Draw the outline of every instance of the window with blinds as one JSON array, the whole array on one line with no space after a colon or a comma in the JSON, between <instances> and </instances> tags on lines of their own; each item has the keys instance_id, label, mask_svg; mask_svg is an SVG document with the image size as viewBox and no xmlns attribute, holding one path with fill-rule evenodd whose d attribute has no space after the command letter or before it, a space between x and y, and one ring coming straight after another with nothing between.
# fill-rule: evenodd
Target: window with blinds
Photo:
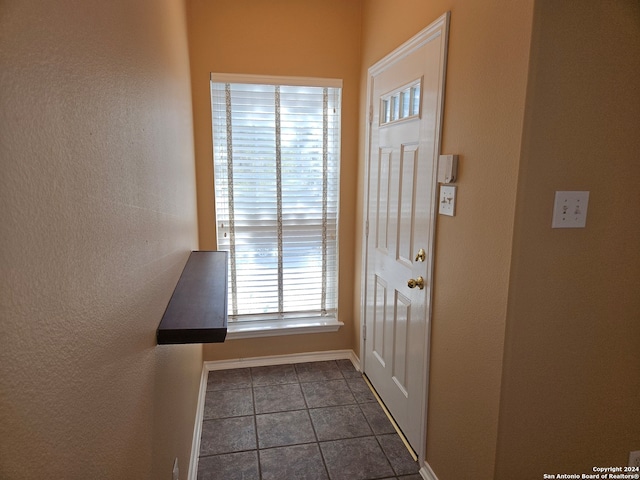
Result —
<instances>
[{"instance_id":1,"label":"window with blinds","mask_svg":"<svg viewBox=\"0 0 640 480\"><path fill-rule=\"evenodd\" d=\"M229 251L229 321L246 321L289 319L308 319L312 317L335 317L337 305L337 239L339 182L341 82L303 79L276 79L261 77L236 77L212 74L211 83L215 193L218 249Z\"/></svg>"}]
</instances>

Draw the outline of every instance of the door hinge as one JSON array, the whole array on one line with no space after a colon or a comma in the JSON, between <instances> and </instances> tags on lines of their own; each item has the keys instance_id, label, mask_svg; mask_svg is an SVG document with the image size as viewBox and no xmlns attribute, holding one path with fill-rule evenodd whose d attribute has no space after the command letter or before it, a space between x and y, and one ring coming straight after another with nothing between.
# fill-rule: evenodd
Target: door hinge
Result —
<instances>
[{"instance_id":1,"label":"door hinge","mask_svg":"<svg viewBox=\"0 0 640 480\"><path fill-rule=\"evenodd\" d=\"M372 124L373 120L373 107L374 106L370 105L369 114L369 124Z\"/></svg>"},{"instance_id":2,"label":"door hinge","mask_svg":"<svg viewBox=\"0 0 640 480\"><path fill-rule=\"evenodd\" d=\"M363 324L362 328L362 332L363 340L366 340L366 324L367 323Z\"/></svg>"},{"instance_id":3,"label":"door hinge","mask_svg":"<svg viewBox=\"0 0 640 480\"><path fill-rule=\"evenodd\" d=\"M365 223L365 236L368 237L369 235L369 220L367 219Z\"/></svg>"}]
</instances>

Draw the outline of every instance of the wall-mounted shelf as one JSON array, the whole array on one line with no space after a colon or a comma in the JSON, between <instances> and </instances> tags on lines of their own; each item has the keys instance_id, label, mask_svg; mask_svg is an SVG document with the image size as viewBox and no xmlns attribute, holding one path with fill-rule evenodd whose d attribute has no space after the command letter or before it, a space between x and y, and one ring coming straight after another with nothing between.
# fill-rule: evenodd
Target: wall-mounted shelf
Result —
<instances>
[{"instance_id":1,"label":"wall-mounted shelf","mask_svg":"<svg viewBox=\"0 0 640 480\"><path fill-rule=\"evenodd\" d=\"M211 251L193 251L190 255L161 321L157 331L157 344L217 343L224 342L227 331L227 279L228 257L227 252Z\"/></svg>"}]
</instances>

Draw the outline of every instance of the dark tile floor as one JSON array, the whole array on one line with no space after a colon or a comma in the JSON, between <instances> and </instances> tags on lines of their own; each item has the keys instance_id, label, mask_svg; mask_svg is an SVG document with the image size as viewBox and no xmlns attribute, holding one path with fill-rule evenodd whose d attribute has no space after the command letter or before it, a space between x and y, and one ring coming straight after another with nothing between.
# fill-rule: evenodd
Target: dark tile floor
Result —
<instances>
[{"instance_id":1,"label":"dark tile floor","mask_svg":"<svg viewBox=\"0 0 640 480\"><path fill-rule=\"evenodd\" d=\"M362 377L349 360L330 361L213 371L209 372L198 466L198 480L420 480L419 466L412 458Z\"/></svg>"}]
</instances>

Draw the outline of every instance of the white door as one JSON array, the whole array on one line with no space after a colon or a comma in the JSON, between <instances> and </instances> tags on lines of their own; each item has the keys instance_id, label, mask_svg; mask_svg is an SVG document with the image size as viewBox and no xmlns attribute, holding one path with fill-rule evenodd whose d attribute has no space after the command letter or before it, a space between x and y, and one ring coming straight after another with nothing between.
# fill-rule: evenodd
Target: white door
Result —
<instances>
[{"instance_id":1,"label":"white door","mask_svg":"<svg viewBox=\"0 0 640 480\"><path fill-rule=\"evenodd\" d=\"M364 284L365 299L364 370L414 450L423 456L426 443L426 418L432 267L435 215L437 162L439 154L448 21L448 13L404 45L369 69L369 89L370 115L367 178L368 182Z\"/></svg>"}]
</instances>

